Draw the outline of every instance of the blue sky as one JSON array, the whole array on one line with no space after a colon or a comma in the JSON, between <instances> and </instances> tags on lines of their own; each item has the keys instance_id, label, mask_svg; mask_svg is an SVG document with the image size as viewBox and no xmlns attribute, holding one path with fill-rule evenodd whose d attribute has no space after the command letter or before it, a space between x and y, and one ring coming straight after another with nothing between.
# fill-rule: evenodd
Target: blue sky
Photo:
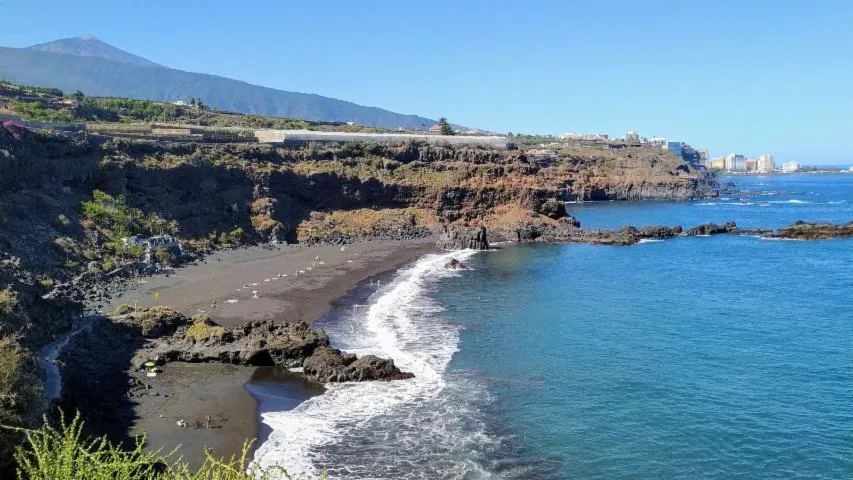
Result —
<instances>
[{"instance_id":1,"label":"blue sky","mask_svg":"<svg viewBox=\"0 0 853 480\"><path fill-rule=\"evenodd\" d=\"M381 1L265 1L227 2L186 0L106 1L0 0L4 19L0 45L17 47L89 33L111 44L173 68L216 74L281 89L321 94L400 112L449 118L453 123L499 131L554 133L569 131L621 134L634 129L647 136L660 135L710 149L713 156L736 151L750 155L773 152L779 160L797 159L805 163L851 163L853 151L848 138L853 122L853 2L844 0L784 1L745 0L648 2L644 1Z\"/></svg>"}]
</instances>

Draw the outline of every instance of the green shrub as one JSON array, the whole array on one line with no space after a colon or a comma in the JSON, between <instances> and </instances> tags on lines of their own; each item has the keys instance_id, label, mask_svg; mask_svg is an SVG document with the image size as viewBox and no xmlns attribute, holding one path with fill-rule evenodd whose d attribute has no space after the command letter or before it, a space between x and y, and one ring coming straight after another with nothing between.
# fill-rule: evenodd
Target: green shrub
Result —
<instances>
[{"instance_id":1,"label":"green shrub","mask_svg":"<svg viewBox=\"0 0 853 480\"><path fill-rule=\"evenodd\" d=\"M176 264L176 258L174 254L170 249L164 248L159 248L155 250L153 255L156 262L167 266L171 266Z\"/></svg>"},{"instance_id":2,"label":"green shrub","mask_svg":"<svg viewBox=\"0 0 853 480\"><path fill-rule=\"evenodd\" d=\"M177 449L167 453L160 450L152 452L144 450L145 436L138 437L131 448L124 449L111 442L105 437L89 439L83 435L84 424L78 415L69 423L62 416L59 425L55 427L46 422L42 428L35 430L15 429L25 435L25 443L14 453L18 466L18 477L23 480L207 480L256 480L293 479L283 467L262 468L250 461L251 441L246 441L240 455L226 459L213 457L207 450L202 466L194 471L179 457ZM325 471L321 478L326 478Z\"/></svg>"},{"instance_id":3,"label":"green shrub","mask_svg":"<svg viewBox=\"0 0 853 480\"><path fill-rule=\"evenodd\" d=\"M38 368L34 357L27 351L11 336L0 338L0 425L19 427L25 426L31 422L35 413L41 407L41 384L37 372ZM14 450L21 440L19 432L7 429L0 429L0 477L12 467L11 462Z\"/></svg>"},{"instance_id":4,"label":"green shrub","mask_svg":"<svg viewBox=\"0 0 853 480\"><path fill-rule=\"evenodd\" d=\"M114 239L133 235L148 234L176 234L178 229L177 222L166 220L153 213L145 214L139 209L129 207L123 196L114 197L100 190L93 190L93 200L81 202L84 219L92 222L96 226L111 233Z\"/></svg>"},{"instance_id":5,"label":"green shrub","mask_svg":"<svg viewBox=\"0 0 853 480\"><path fill-rule=\"evenodd\" d=\"M216 324L205 315L201 314L197 314L192 317L192 324L187 330L185 337L196 342L201 342L213 338L220 338L225 332L224 328Z\"/></svg>"},{"instance_id":6,"label":"green shrub","mask_svg":"<svg viewBox=\"0 0 853 480\"><path fill-rule=\"evenodd\" d=\"M245 233L243 229L239 227L237 227L228 234L228 242L233 245L237 245L241 244L245 236Z\"/></svg>"}]
</instances>

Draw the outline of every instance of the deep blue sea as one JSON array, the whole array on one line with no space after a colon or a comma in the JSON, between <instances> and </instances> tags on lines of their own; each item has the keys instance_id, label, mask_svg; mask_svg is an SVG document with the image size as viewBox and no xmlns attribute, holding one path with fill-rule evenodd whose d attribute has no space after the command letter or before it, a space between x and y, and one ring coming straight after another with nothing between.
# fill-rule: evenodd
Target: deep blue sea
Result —
<instances>
[{"instance_id":1,"label":"deep blue sea","mask_svg":"<svg viewBox=\"0 0 853 480\"><path fill-rule=\"evenodd\" d=\"M766 240L749 236L687 237L632 246L554 245L503 245L494 251L446 253L428 256L388 279L360 304L340 309L323 322L332 340L345 350L389 356L417 377L411 381L338 385L288 411L262 413L272 433L257 455L265 462L281 461L296 471L315 473L327 465L333 478L603 478L750 478L853 478L853 240L801 241ZM569 204L569 210L586 226L616 227L626 224L694 224L734 220L742 227L781 227L796 220L845 222L853 220L853 175L733 177L738 193L706 201ZM451 257L464 259L471 271L449 272L441 266Z\"/></svg>"}]
</instances>

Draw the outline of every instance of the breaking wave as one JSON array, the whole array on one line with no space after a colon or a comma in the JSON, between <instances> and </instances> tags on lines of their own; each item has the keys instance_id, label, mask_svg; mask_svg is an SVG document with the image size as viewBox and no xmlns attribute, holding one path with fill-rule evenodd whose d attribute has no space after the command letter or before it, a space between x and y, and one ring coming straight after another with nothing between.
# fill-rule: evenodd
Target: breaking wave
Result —
<instances>
[{"instance_id":1,"label":"breaking wave","mask_svg":"<svg viewBox=\"0 0 853 480\"><path fill-rule=\"evenodd\" d=\"M335 345L358 355L372 354L392 358L401 370L415 373L415 378L402 381L332 384L324 394L309 399L291 410L262 412L261 420L272 429L267 441L258 448L255 458L261 465L282 464L292 473L316 477L325 465L329 468L330 478L486 478L490 475L477 461L477 452L494 442L486 432L478 406L489 402L488 393L470 379L458 374L449 381L446 369L459 344L458 328L440 319L441 308L428 297L429 290L438 279L461 273L443 268L451 258L464 259L474 255L474 250L428 255L398 274L391 283L371 296L369 309L355 312L327 330Z\"/></svg>"}]
</instances>

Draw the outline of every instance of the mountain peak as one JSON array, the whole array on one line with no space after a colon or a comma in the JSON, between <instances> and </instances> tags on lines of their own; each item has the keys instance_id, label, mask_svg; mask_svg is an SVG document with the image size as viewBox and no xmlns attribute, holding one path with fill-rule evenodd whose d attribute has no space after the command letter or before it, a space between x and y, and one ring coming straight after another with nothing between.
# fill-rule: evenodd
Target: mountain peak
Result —
<instances>
[{"instance_id":1,"label":"mountain peak","mask_svg":"<svg viewBox=\"0 0 853 480\"><path fill-rule=\"evenodd\" d=\"M108 44L100 40L90 33L87 33L79 37L68 38L40 44L29 47L29 49L78 56L103 58L109 60L143 66L161 67L161 65L149 60L130 53Z\"/></svg>"}]
</instances>

